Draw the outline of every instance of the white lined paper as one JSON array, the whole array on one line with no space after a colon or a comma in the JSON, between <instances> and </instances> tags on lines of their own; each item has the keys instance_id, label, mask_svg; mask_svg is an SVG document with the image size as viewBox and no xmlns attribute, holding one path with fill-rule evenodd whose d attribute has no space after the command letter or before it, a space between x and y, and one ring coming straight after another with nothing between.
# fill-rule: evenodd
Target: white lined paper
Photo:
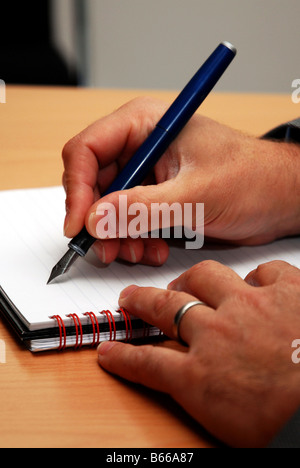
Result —
<instances>
[{"instance_id":1,"label":"white lined paper","mask_svg":"<svg viewBox=\"0 0 300 468\"><path fill-rule=\"evenodd\" d=\"M198 262L209 259L213 259L231 267L243 278L259 264L274 260L284 260L300 268L300 238L285 239L266 246L252 247L206 247L198 251L187 251L178 247L171 248L171 253L167 264L159 268L136 265L132 266L115 262L108 267L98 266L93 254L89 254L87 259L79 259L67 275L52 285L46 286L52 268L67 250L68 240L63 237L62 232L65 210L65 197L62 187L4 192L0 192L1 238L0 284L20 312L22 319L31 331L57 325L48 318L54 315L82 314L86 312L97 313L104 309L116 310L118 306L118 298L121 291L131 284L164 288L175 278Z\"/></svg>"}]
</instances>

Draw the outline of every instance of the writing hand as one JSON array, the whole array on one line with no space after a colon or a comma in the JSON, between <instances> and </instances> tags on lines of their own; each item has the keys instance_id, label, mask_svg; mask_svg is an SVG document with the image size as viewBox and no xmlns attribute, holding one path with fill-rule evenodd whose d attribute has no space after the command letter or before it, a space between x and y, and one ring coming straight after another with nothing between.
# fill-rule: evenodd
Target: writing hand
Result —
<instances>
[{"instance_id":1,"label":"writing hand","mask_svg":"<svg viewBox=\"0 0 300 468\"><path fill-rule=\"evenodd\" d=\"M122 192L127 197L128 205L138 202L146 206L150 215L152 203L181 203L205 203L205 233L207 237L240 244L256 244L265 243L286 235L294 234L300 230L299 201L299 146L290 144L265 141L245 135L200 115L195 115L158 163L147 181L147 185ZM73 139L64 148L63 155L65 170L63 179L67 195L67 214L65 224L66 237L75 237L85 224L91 235L98 238L97 227L100 218L96 213L103 202L114 204L119 219L119 191L101 199L101 195L108 188L119 172L147 137L168 107L166 104L151 99L139 98L127 104L112 114L98 121ZM95 244L95 250L103 262L110 263L118 257L134 263L139 262L156 265L164 263L168 257L168 245L161 239L114 239L102 240Z\"/></svg>"}]
</instances>

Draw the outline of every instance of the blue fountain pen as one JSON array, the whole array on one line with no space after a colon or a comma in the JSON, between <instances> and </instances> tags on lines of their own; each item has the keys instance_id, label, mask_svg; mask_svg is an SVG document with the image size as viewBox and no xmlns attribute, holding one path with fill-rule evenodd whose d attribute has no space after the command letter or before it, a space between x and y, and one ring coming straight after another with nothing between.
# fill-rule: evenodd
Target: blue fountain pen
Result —
<instances>
[{"instance_id":1,"label":"blue fountain pen","mask_svg":"<svg viewBox=\"0 0 300 468\"><path fill-rule=\"evenodd\" d=\"M142 184L146 177L182 130L217 83L233 60L237 51L229 42L223 42L216 49L194 76L165 114L150 135L134 155L106 192L102 194L102 198L113 192L126 190ZM69 250L54 268L49 279L48 284L68 271L78 257L84 257L96 241L85 228L69 244Z\"/></svg>"}]
</instances>

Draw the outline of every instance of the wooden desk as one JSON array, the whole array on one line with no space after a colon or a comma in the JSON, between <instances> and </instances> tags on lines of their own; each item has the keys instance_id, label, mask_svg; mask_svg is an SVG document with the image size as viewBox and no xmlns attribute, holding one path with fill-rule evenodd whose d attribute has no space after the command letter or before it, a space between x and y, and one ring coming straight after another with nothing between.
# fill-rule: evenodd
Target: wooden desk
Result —
<instances>
[{"instance_id":1,"label":"wooden desk","mask_svg":"<svg viewBox=\"0 0 300 468\"><path fill-rule=\"evenodd\" d=\"M9 328L0 319L0 341L6 345L6 364L0 364L0 447L104 447L108 448L129 447L171 448L208 447L213 445L197 425L166 396L120 381L100 370L97 363L96 351L88 349L77 352L54 353L33 355L24 349L14 338ZM9 87L7 91L7 104L0 104L0 190L59 185L62 173L61 150L65 142L92 122L115 109L137 95L152 95L171 102L177 93L162 92ZM299 116L300 107L292 103L290 96L227 95L212 94L201 109L201 113L246 132L259 135L280 123Z\"/></svg>"}]
</instances>

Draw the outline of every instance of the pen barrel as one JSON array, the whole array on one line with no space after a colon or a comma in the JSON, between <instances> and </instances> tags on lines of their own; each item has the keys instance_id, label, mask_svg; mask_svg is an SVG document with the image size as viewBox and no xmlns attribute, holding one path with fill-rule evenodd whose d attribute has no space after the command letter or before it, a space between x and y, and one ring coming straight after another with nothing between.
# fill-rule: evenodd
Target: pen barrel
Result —
<instances>
[{"instance_id":1,"label":"pen barrel","mask_svg":"<svg viewBox=\"0 0 300 468\"><path fill-rule=\"evenodd\" d=\"M84 227L80 233L68 244L69 248L76 252L79 256L84 257L96 241L96 239L90 235L85 227Z\"/></svg>"},{"instance_id":2,"label":"pen barrel","mask_svg":"<svg viewBox=\"0 0 300 468\"><path fill-rule=\"evenodd\" d=\"M102 195L103 197L113 192L127 190L142 184L150 172L164 153L165 153L173 139L173 135L169 134L163 129L156 127L146 140L136 152L125 167L106 192Z\"/></svg>"},{"instance_id":3,"label":"pen barrel","mask_svg":"<svg viewBox=\"0 0 300 468\"><path fill-rule=\"evenodd\" d=\"M156 127L155 129L131 159L127 165L115 180L107 191L101 195L104 197L113 192L126 190L139 185L144 181L148 174L150 169L154 166L161 156L166 150L170 144L170 136L166 131ZM69 244L69 248L77 252L83 258L96 241L88 232L86 228L83 229Z\"/></svg>"},{"instance_id":4,"label":"pen barrel","mask_svg":"<svg viewBox=\"0 0 300 468\"><path fill-rule=\"evenodd\" d=\"M228 43L221 43L190 81L166 113L146 140L133 156L125 167L106 192L102 194L102 198L114 192L127 190L142 184L150 172L182 130L217 83L236 55L235 49ZM84 257L92 246L96 241L84 227L79 235L70 242L69 247L77 252L80 256Z\"/></svg>"},{"instance_id":5,"label":"pen barrel","mask_svg":"<svg viewBox=\"0 0 300 468\"><path fill-rule=\"evenodd\" d=\"M236 54L236 50L228 43L221 43L202 66L183 90L164 116L157 125L169 132L172 132L176 137L198 109L202 103L212 90L220 79L233 60Z\"/></svg>"},{"instance_id":6,"label":"pen barrel","mask_svg":"<svg viewBox=\"0 0 300 468\"><path fill-rule=\"evenodd\" d=\"M102 196L118 191L129 189L142 184L142 183L161 157L176 138L220 79L236 55L236 51L229 45L221 43L202 66L183 90L157 125L155 129L131 159L124 169L109 188Z\"/></svg>"}]
</instances>

